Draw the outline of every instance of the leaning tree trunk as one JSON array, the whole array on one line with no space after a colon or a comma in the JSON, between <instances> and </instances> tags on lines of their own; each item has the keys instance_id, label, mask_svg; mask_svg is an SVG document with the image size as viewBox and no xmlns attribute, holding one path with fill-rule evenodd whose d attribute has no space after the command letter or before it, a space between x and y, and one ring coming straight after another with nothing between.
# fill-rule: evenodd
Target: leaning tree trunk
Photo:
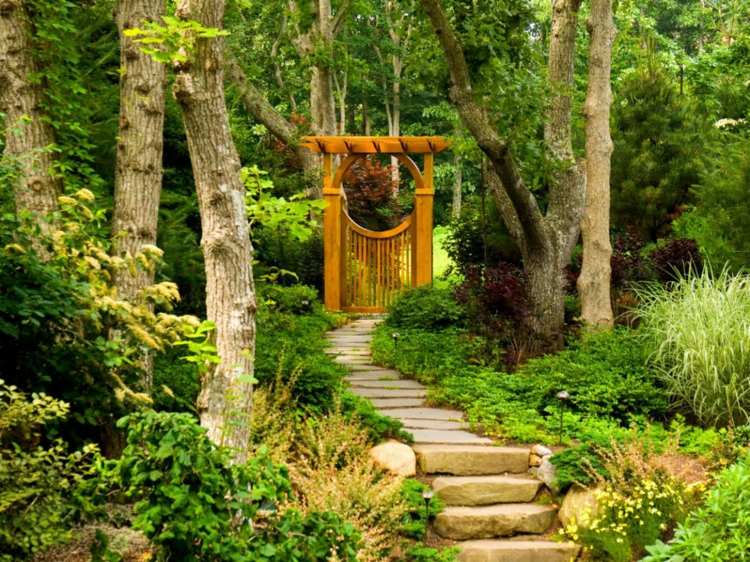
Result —
<instances>
[{"instance_id":1,"label":"leaning tree trunk","mask_svg":"<svg viewBox=\"0 0 750 562\"><path fill-rule=\"evenodd\" d=\"M554 0L549 55L549 76L553 87L545 139L549 152L560 164L561 172L551 176L547 210L544 215L534 195L525 184L513 155L510 143L498 133L489 117L489 110L475 96L462 46L439 0L420 0L440 43L451 77L450 97L464 124L488 159L487 180L504 221L522 253L525 271L529 279L529 296L531 311L529 327L538 338L559 345L564 321L565 270L578 237L583 203L583 174L573 155L571 135L571 95L573 88L573 57L575 50L575 31L580 0Z\"/></svg>"},{"instance_id":2,"label":"leaning tree trunk","mask_svg":"<svg viewBox=\"0 0 750 562\"><path fill-rule=\"evenodd\" d=\"M120 40L120 112L115 175L115 195L113 215L113 250L118 256L135 255L145 246L156 244L159 203L162 181L163 132L165 97L166 67L142 52L133 38L126 36L125 30L144 27L147 22L160 22L165 12L165 0L119 0L116 16ZM114 280L120 297L132 302L136 301L141 290L153 283L154 271L143 268L132 270L127 268L118 272ZM152 357L148 352L144 358L145 388L151 388Z\"/></svg>"},{"instance_id":3,"label":"leaning tree trunk","mask_svg":"<svg viewBox=\"0 0 750 562\"><path fill-rule=\"evenodd\" d=\"M265 126L273 136L294 150L304 174L308 193L316 197L321 197L320 184L320 171L319 158L316 154L300 145L301 133L298 127L289 121L272 106L263 93L258 90L248 78L237 60L228 54L225 67L229 79L238 92L245 108L257 121ZM318 133L314 129L312 133Z\"/></svg>"},{"instance_id":4,"label":"leaning tree trunk","mask_svg":"<svg viewBox=\"0 0 750 562\"><path fill-rule=\"evenodd\" d=\"M38 219L43 231L46 223L42 217L58 209L58 198L62 189L61 178L54 173L54 136L52 128L45 122L42 107L42 88L30 78L39 71L33 58L32 25L23 0L0 0L0 111L5 112L5 144L4 159L15 169L14 194L16 211L29 211L38 215Z\"/></svg>"},{"instance_id":5,"label":"leaning tree trunk","mask_svg":"<svg viewBox=\"0 0 750 562\"><path fill-rule=\"evenodd\" d=\"M585 104L586 124L586 173L587 177L586 202L582 223L583 253L582 269L577 283L582 305L582 319L588 327L595 330L610 328L614 322L611 301L611 257L612 251L610 239L610 174L613 145L610 133L610 109L612 97L610 81L612 46L615 34L612 10L612 0L592 0L589 26L591 37L589 51L588 90Z\"/></svg>"},{"instance_id":6,"label":"leaning tree trunk","mask_svg":"<svg viewBox=\"0 0 750 562\"><path fill-rule=\"evenodd\" d=\"M245 192L240 176L240 161L231 135L223 88L223 38L199 39L187 62L176 65L174 93L180 106L185 126L200 210L202 233L201 245L204 257L206 276L206 303L208 319L215 323L215 343L220 362L205 375L198 401L201 422L213 441L232 448L237 462L242 462L247 458L252 404L252 379L254 367L256 300L251 266L252 250L245 208ZM211 28L222 28L225 6L225 0L178 0L175 16L186 21L192 20Z\"/></svg>"}]
</instances>

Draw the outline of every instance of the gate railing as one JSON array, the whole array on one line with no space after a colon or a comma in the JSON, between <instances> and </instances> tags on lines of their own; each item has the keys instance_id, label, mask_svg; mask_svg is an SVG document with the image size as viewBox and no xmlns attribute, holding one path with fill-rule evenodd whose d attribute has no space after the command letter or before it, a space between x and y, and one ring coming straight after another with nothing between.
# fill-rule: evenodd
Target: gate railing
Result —
<instances>
[{"instance_id":1,"label":"gate railing","mask_svg":"<svg viewBox=\"0 0 750 562\"><path fill-rule=\"evenodd\" d=\"M344 276L342 309L359 312L382 311L390 305L399 292L414 285L413 215L409 215L401 224L387 231L373 231L356 224L349 215L344 212L343 256L344 264Z\"/></svg>"}]
</instances>

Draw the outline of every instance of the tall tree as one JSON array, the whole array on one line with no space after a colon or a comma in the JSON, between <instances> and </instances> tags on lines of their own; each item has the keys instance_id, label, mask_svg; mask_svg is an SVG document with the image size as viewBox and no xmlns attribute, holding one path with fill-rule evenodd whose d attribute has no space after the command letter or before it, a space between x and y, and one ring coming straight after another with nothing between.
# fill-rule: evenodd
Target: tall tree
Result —
<instances>
[{"instance_id":1,"label":"tall tree","mask_svg":"<svg viewBox=\"0 0 750 562\"><path fill-rule=\"evenodd\" d=\"M334 43L337 35L341 30L351 5L351 0L343 0L335 14L330 0L312 0L313 17L309 29L302 30L299 22L303 19L300 13L301 8L295 0L289 0L289 10L295 15L296 35L293 41L301 57L312 60L310 79L310 107L313 125L320 135L335 135L338 131L336 113L336 103L334 95L334 77L333 73Z\"/></svg>"},{"instance_id":2,"label":"tall tree","mask_svg":"<svg viewBox=\"0 0 750 562\"><path fill-rule=\"evenodd\" d=\"M21 0L0 0L0 111L5 112L5 141L4 158L15 170L14 196L17 211L30 211L42 216L57 209L62 183L60 177L54 173L54 132L46 121L42 106L43 94L42 85L32 77L40 72L34 59L33 26L26 4Z\"/></svg>"},{"instance_id":3,"label":"tall tree","mask_svg":"<svg viewBox=\"0 0 750 562\"><path fill-rule=\"evenodd\" d=\"M185 127L200 209L202 236L201 245L205 261L207 318L215 324L215 343L220 362L205 375L198 403L201 422L214 442L229 446L234 450L237 462L245 461L248 453L249 423L252 407L252 381L254 361L256 300L251 264L253 254L245 206L245 191L240 174L240 161L231 134L224 94L223 73L224 39L219 36L197 39L187 61L175 65L176 75L174 93L180 107ZM225 0L178 0L175 15L181 20L194 21L207 28L222 28L225 8Z\"/></svg>"},{"instance_id":4,"label":"tall tree","mask_svg":"<svg viewBox=\"0 0 750 562\"><path fill-rule=\"evenodd\" d=\"M146 245L156 244L159 204L163 171L162 167L166 69L164 64L143 53L133 38L126 34L128 29L142 28L149 22L159 22L165 11L165 0L119 0L116 16L120 42L120 112L115 175L115 196L113 214L113 249L117 255L135 255ZM115 284L121 297L133 301L142 289L153 283L154 271L145 269L132 270L126 269L117 273Z\"/></svg>"},{"instance_id":5,"label":"tall tree","mask_svg":"<svg viewBox=\"0 0 750 562\"><path fill-rule=\"evenodd\" d=\"M588 91L585 105L586 125L586 202L581 226L583 243L583 258L582 269L577 284L581 299L583 321L593 329L611 327L614 323L610 292L611 284L610 199L610 176L613 145L610 133L610 110L612 98L610 77L611 71L612 48L615 32L613 17L612 0L591 0L591 11L588 25L591 36L589 51L588 74Z\"/></svg>"},{"instance_id":6,"label":"tall tree","mask_svg":"<svg viewBox=\"0 0 750 562\"><path fill-rule=\"evenodd\" d=\"M450 97L467 129L489 160L487 179L504 220L521 252L529 283L529 297L532 309L531 328L538 336L556 339L564 322L565 267L569 264L572 251L578 238L584 199L584 176L582 167L573 156L571 126L571 95L573 88L573 65L577 17L581 0L554 0L548 62L548 72L552 91L545 133L546 148L557 163L556 172L551 176L546 214L543 214L538 202L521 177L509 140L503 137L493 125L487 107L474 95L469 71L462 45L439 0L420 0L429 18L443 51L452 82Z\"/></svg>"}]
</instances>

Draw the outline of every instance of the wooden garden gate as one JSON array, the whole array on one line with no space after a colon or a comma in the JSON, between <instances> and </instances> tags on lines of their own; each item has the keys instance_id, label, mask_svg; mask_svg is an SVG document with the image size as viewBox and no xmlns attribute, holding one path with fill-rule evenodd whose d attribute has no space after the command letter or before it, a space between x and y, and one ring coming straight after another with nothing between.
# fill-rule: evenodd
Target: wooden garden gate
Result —
<instances>
[{"instance_id":1,"label":"wooden garden gate","mask_svg":"<svg viewBox=\"0 0 750 562\"><path fill-rule=\"evenodd\" d=\"M303 146L323 155L323 196L327 204L324 211L324 301L327 309L357 312L382 312L402 289L432 283L433 173L434 154L446 149L449 143L442 137L389 137L318 136L304 138ZM401 224L387 231L372 231L357 224L348 214L342 179L356 161L371 154L388 154L396 157L411 174L416 186L414 210ZM408 154L422 154L424 159L422 171ZM337 155L343 155L336 167Z\"/></svg>"}]
</instances>

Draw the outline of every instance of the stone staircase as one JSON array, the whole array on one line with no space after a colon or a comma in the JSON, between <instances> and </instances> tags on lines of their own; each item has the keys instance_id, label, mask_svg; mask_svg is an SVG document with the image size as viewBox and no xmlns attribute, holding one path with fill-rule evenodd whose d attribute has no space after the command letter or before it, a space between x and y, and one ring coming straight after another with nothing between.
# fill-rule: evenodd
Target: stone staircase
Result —
<instances>
[{"instance_id":1,"label":"stone staircase","mask_svg":"<svg viewBox=\"0 0 750 562\"><path fill-rule=\"evenodd\" d=\"M381 413L401 421L414 438L413 449L416 455L420 477L430 485L446 507L433 521L433 530L444 539L455 541L460 550L459 562L569 562L576 559L580 549L576 544L552 541L545 537L557 522L557 507L540 501L543 483L529 474L529 447L496 447L491 440L470 432L461 411L429 407L425 404L426 388L418 382L402 378L397 371L373 365L370 355L371 333L381 318L371 317L359 319L328 334L331 355L351 372L347 378L353 392L370 400Z\"/></svg>"}]
</instances>

